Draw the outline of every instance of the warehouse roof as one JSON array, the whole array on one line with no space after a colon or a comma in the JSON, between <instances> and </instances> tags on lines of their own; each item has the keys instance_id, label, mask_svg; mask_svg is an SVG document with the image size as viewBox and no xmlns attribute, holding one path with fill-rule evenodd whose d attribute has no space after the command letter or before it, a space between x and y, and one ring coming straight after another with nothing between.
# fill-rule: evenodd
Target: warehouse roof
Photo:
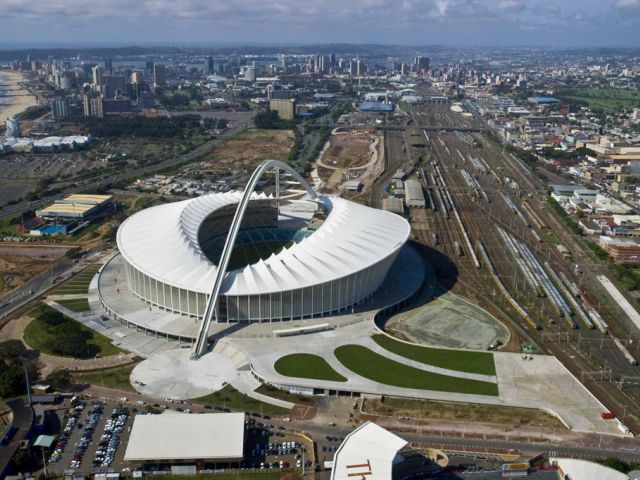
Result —
<instances>
[{"instance_id":1,"label":"warehouse roof","mask_svg":"<svg viewBox=\"0 0 640 480\"><path fill-rule=\"evenodd\" d=\"M135 417L125 456L125 461L148 461L201 459L206 460L230 460L241 459L243 455L244 433L244 413L219 413L201 414L165 413L161 415L139 415Z\"/></svg>"},{"instance_id":2,"label":"warehouse roof","mask_svg":"<svg viewBox=\"0 0 640 480\"><path fill-rule=\"evenodd\" d=\"M392 468L398 451L406 445L407 441L371 422L367 422L347 436L336 452L331 476L331 480L351 480L355 478L365 478L369 480L390 480L392 476Z\"/></svg>"},{"instance_id":3,"label":"warehouse roof","mask_svg":"<svg viewBox=\"0 0 640 480\"><path fill-rule=\"evenodd\" d=\"M62 202L98 204L111 200L114 197L111 195L105 195L83 194L71 194L61 200L56 201L58 202Z\"/></svg>"}]
</instances>

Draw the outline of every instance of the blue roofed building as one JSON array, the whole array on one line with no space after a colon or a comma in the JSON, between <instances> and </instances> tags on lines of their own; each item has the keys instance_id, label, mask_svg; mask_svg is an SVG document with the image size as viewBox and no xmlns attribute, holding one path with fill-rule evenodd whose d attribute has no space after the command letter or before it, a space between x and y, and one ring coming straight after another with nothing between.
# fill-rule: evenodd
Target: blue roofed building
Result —
<instances>
[{"instance_id":1,"label":"blue roofed building","mask_svg":"<svg viewBox=\"0 0 640 480\"><path fill-rule=\"evenodd\" d=\"M360 111L367 112L393 112L395 109L395 104L391 103L381 102L362 102L358 108Z\"/></svg>"},{"instance_id":2,"label":"blue roofed building","mask_svg":"<svg viewBox=\"0 0 640 480\"><path fill-rule=\"evenodd\" d=\"M560 103L560 100L552 97L533 96L528 98L528 102L534 104L553 104Z\"/></svg>"}]
</instances>

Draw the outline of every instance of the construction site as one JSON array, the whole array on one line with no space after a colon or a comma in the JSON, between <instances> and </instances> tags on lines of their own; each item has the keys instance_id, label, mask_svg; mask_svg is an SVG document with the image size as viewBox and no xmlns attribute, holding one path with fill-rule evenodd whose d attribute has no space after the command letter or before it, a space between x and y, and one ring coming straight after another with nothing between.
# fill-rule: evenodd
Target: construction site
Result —
<instances>
[{"instance_id":1,"label":"construction site","mask_svg":"<svg viewBox=\"0 0 640 480\"><path fill-rule=\"evenodd\" d=\"M334 129L329 140L323 149L316 164L312 177L323 192L332 193L343 193L346 198L357 198L361 192L367 191L372 183L384 170L384 142L382 136L371 129L355 129L343 127Z\"/></svg>"}]
</instances>

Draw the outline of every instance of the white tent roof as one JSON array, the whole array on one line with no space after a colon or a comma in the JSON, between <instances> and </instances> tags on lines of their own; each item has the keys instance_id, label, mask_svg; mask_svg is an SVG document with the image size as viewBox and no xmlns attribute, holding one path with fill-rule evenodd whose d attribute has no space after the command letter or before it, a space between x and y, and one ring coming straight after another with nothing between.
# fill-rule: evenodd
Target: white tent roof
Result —
<instances>
[{"instance_id":1,"label":"white tent roof","mask_svg":"<svg viewBox=\"0 0 640 480\"><path fill-rule=\"evenodd\" d=\"M339 197L319 196L319 200L330 210L326 220L314 233L298 243L254 264L228 273L221 293L235 295L262 294L297 289L328 282L367 268L396 253L408 239L411 225L400 216L354 203ZM189 200L161 205L140 211L127 219L119 228L117 240L119 250L128 263L148 276L177 287L209 294L217 268L201 251L197 241L199 227L210 213L227 205L238 204L242 192L227 192L208 195ZM256 199L267 197L255 195Z\"/></svg>"},{"instance_id":2,"label":"white tent roof","mask_svg":"<svg viewBox=\"0 0 640 480\"><path fill-rule=\"evenodd\" d=\"M216 460L214 459L227 460L241 459L243 455L244 431L244 413L220 413L200 414L166 413L161 415L139 415L135 417L125 456L125 461L189 460L193 459Z\"/></svg>"},{"instance_id":3,"label":"white tent roof","mask_svg":"<svg viewBox=\"0 0 640 480\"><path fill-rule=\"evenodd\" d=\"M551 458L550 463L557 465L566 477L567 475L570 480L630 480L627 475L611 468L603 466L594 462L583 460L567 458Z\"/></svg>"},{"instance_id":4,"label":"white tent roof","mask_svg":"<svg viewBox=\"0 0 640 480\"><path fill-rule=\"evenodd\" d=\"M407 441L371 422L367 422L347 436L335 454L334 459L331 480L352 480L366 474L363 478L370 480L392 480L392 468L397 452L406 445Z\"/></svg>"}]
</instances>

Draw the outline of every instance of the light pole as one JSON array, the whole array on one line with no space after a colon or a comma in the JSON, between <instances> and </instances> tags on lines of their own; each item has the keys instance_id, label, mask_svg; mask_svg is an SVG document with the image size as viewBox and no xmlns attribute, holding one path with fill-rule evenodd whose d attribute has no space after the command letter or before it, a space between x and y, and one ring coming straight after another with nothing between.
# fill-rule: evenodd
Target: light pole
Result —
<instances>
[{"instance_id":1,"label":"light pole","mask_svg":"<svg viewBox=\"0 0 640 480\"><path fill-rule=\"evenodd\" d=\"M44 474L45 478L48 478L47 465L46 459L44 451L44 448L41 447L42 457Z\"/></svg>"},{"instance_id":2,"label":"light pole","mask_svg":"<svg viewBox=\"0 0 640 480\"><path fill-rule=\"evenodd\" d=\"M32 401L31 394L30 385L27 367L26 364L24 357L20 356L19 357L22 364L25 375L28 403L29 407L33 406L32 405Z\"/></svg>"}]
</instances>

